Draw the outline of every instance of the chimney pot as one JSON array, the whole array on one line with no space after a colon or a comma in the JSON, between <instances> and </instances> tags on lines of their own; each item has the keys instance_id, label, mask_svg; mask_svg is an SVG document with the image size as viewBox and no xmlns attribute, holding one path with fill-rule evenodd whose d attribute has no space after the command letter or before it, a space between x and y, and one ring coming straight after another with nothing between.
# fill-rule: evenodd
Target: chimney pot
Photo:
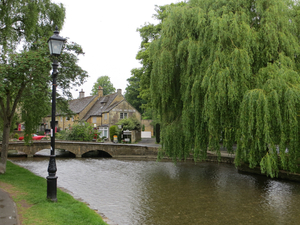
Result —
<instances>
[{"instance_id":1,"label":"chimney pot","mask_svg":"<svg viewBox=\"0 0 300 225\"><path fill-rule=\"evenodd\" d=\"M82 88L81 91L79 93L79 98L84 98L85 97L85 93Z\"/></svg>"}]
</instances>

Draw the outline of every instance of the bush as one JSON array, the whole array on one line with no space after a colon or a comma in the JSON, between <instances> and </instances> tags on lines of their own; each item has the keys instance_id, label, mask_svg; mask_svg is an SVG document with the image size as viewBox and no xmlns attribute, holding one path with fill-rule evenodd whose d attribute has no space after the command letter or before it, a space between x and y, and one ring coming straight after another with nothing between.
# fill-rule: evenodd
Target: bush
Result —
<instances>
[{"instance_id":1,"label":"bush","mask_svg":"<svg viewBox=\"0 0 300 225\"><path fill-rule=\"evenodd\" d=\"M67 139L70 140L87 141L92 141L94 138L96 133L97 134L98 134L97 130L94 130L92 126L89 124L85 122L84 123L80 123L73 126L68 132L68 134Z\"/></svg>"},{"instance_id":2,"label":"bush","mask_svg":"<svg viewBox=\"0 0 300 225\"><path fill-rule=\"evenodd\" d=\"M56 133L55 136L56 134L56 139L63 140L67 140L67 137L68 135L66 130L61 130L61 131Z\"/></svg>"},{"instance_id":3,"label":"bush","mask_svg":"<svg viewBox=\"0 0 300 225\"><path fill-rule=\"evenodd\" d=\"M141 124L139 120L135 117L131 117L129 118L123 119L118 122L117 124L119 125L123 125L123 130L141 130Z\"/></svg>"},{"instance_id":4,"label":"bush","mask_svg":"<svg viewBox=\"0 0 300 225\"><path fill-rule=\"evenodd\" d=\"M84 123L80 123L76 124L68 130L62 130L56 134L57 139L64 140L83 141L92 141L94 138L96 133L98 135L100 134L89 124L85 122Z\"/></svg>"},{"instance_id":5,"label":"bush","mask_svg":"<svg viewBox=\"0 0 300 225\"><path fill-rule=\"evenodd\" d=\"M39 131L38 130L37 135L44 135L46 133L43 131Z\"/></svg>"},{"instance_id":6,"label":"bush","mask_svg":"<svg viewBox=\"0 0 300 225\"><path fill-rule=\"evenodd\" d=\"M19 139L19 136L16 132L13 137L15 139Z\"/></svg>"},{"instance_id":7,"label":"bush","mask_svg":"<svg viewBox=\"0 0 300 225\"><path fill-rule=\"evenodd\" d=\"M118 126L114 125L109 128L110 140L113 141L113 136L118 134L117 131L117 127Z\"/></svg>"}]
</instances>

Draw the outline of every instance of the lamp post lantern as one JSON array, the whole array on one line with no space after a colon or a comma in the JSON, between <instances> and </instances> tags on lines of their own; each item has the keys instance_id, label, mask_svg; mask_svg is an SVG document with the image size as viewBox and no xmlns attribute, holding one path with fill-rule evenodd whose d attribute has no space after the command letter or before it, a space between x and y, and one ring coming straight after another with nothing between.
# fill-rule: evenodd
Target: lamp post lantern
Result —
<instances>
[{"instance_id":1,"label":"lamp post lantern","mask_svg":"<svg viewBox=\"0 0 300 225\"><path fill-rule=\"evenodd\" d=\"M56 58L55 60L54 58L52 66L53 67L52 76L53 80L52 85L52 106L51 129L51 149L49 163L48 167L47 186L47 199L49 199L52 201L56 202L57 200L57 181L56 170L57 172L55 157L55 125L56 103L56 80L58 72L57 70L58 66L58 62ZM59 33L57 25L53 35L49 38L48 42L50 53L50 54L55 56L58 57L61 53L62 47L66 39L63 38L59 36Z\"/></svg>"}]
</instances>

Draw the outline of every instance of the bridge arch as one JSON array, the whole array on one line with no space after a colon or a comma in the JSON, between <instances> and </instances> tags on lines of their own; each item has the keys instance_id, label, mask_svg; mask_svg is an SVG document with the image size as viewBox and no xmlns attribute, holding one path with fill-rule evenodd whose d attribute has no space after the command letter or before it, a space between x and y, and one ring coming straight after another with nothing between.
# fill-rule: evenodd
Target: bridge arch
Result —
<instances>
[{"instance_id":1,"label":"bridge arch","mask_svg":"<svg viewBox=\"0 0 300 225\"><path fill-rule=\"evenodd\" d=\"M112 158L112 156L108 153L102 150L93 150L89 151L81 155L82 158L95 157L108 158Z\"/></svg>"}]
</instances>

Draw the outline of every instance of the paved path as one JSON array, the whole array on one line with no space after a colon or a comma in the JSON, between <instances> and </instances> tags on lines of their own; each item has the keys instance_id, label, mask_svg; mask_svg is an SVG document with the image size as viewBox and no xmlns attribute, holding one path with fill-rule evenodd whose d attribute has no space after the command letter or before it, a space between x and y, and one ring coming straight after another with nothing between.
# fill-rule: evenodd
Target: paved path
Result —
<instances>
[{"instance_id":1,"label":"paved path","mask_svg":"<svg viewBox=\"0 0 300 225\"><path fill-rule=\"evenodd\" d=\"M15 203L9 195L9 194L0 188L0 224L3 225L18 225L19 223L18 218L16 205Z\"/></svg>"},{"instance_id":2,"label":"paved path","mask_svg":"<svg viewBox=\"0 0 300 225\"><path fill-rule=\"evenodd\" d=\"M161 145L156 143L156 139L154 138L142 138L144 139L140 139L142 140L138 142L137 145L152 147L160 147Z\"/></svg>"}]
</instances>

